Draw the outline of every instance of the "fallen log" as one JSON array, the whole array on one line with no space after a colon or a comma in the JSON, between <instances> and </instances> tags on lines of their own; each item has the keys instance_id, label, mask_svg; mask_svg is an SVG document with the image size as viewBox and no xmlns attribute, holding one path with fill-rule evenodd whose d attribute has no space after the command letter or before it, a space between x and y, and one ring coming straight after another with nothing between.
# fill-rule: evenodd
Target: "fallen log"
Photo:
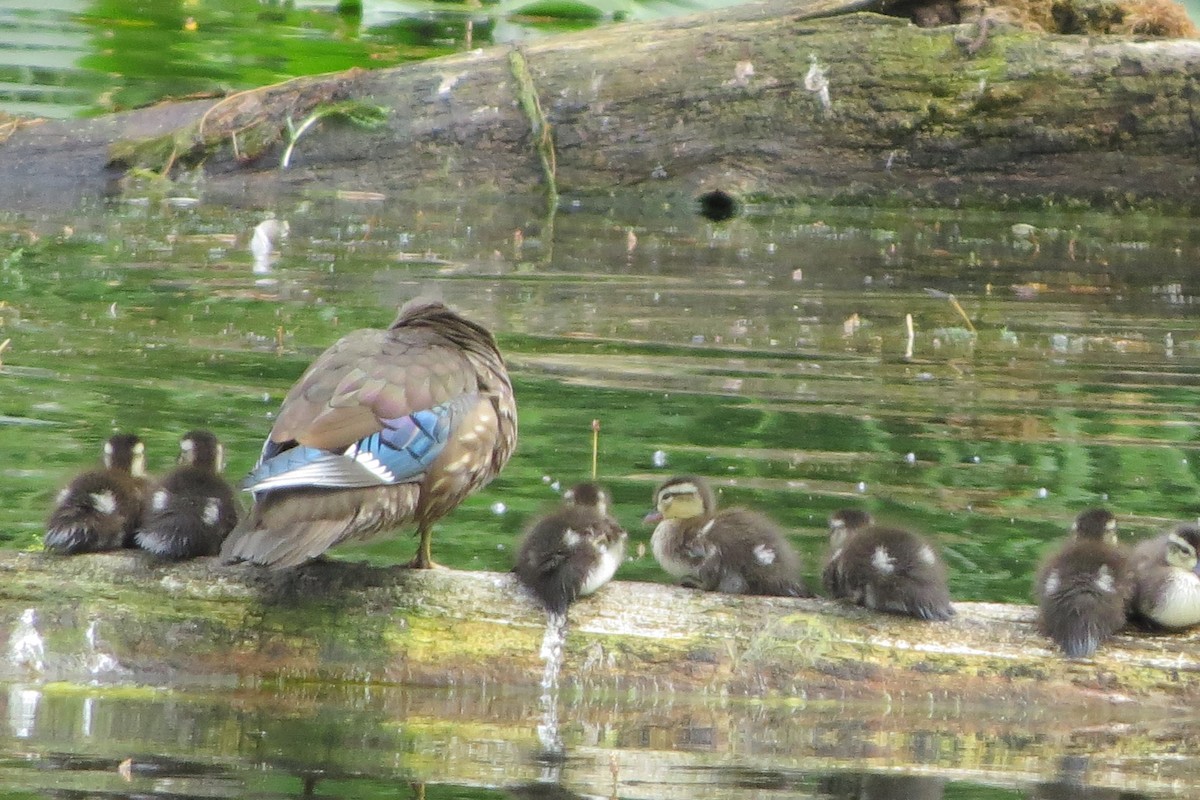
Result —
<instances>
[{"instance_id":1,"label":"fallen log","mask_svg":"<svg viewBox=\"0 0 1200 800\"><path fill-rule=\"evenodd\" d=\"M212 559L165 565L137 552L64 558L27 553L0 554L0 632L10 644L3 677L74 681L95 677L96 663L111 664L121 679L227 683L283 680L454 685L538 686L544 671L539 651L546 617L508 574L373 567L352 562L324 561L277 574L248 566L221 566ZM1126 703L1165 707L1194 703L1200 688L1200 664L1193 635L1116 637L1091 660L1067 661L1036 633L1030 606L960 602L955 620L934 624L877 614L820 599L762 598L707 593L657 584L617 581L571 608L562 675L563 686L644 696L705 695L784 696L803 700L867 698L892 702L1078 708ZM41 640L35 656L20 655L19 641Z\"/></svg>"},{"instance_id":2,"label":"fallen log","mask_svg":"<svg viewBox=\"0 0 1200 800\"><path fill-rule=\"evenodd\" d=\"M283 193L310 187L379 192L393 199L546 199L552 217L556 195L595 196L627 206L636 198L650 209L707 198L714 212L755 200L1037 207L1197 210L1199 41L1041 35L991 22L919 28L904 19L859 11L882 6L861 0L774 1L650 23L614 25L510 48L498 47L390 69L307 78L211 101L171 104L90 120L19 126L0 146L0 209L54 208L121 191L132 170L151 170L180 180L199 169L207 198L267 204ZM383 124L368 130L322 123L297 142L287 171L278 167L289 125L330 105L358 102L386 110Z\"/></svg>"}]
</instances>

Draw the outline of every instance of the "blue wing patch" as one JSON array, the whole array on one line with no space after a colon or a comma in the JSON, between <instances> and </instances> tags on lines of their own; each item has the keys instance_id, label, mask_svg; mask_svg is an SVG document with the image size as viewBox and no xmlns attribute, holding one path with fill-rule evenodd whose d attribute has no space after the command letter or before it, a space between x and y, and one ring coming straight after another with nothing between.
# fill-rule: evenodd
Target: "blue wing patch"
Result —
<instances>
[{"instance_id":1,"label":"blue wing patch","mask_svg":"<svg viewBox=\"0 0 1200 800\"><path fill-rule=\"evenodd\" d=\"M256 492L284 488L352 488L387 485L409 482L422 476L448 443L458 418L464 409L475 401L475 397L461 397L451 402L394 419L382 421L382 429L354 443L340 453L300 445L277 453L277 446L264 446L263 459L241 484L244 490Z\"/></svg>"}]
</instances>

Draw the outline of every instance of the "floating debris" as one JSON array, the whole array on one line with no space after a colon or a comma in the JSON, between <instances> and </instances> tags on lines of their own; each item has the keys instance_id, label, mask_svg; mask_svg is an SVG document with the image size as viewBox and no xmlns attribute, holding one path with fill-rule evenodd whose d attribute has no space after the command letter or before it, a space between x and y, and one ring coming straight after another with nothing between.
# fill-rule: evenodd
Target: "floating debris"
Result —
<instances>
[{"instance_id":1,"label":"floating debris","mask_svg":"<svg viewBox=\"0 0 1200 800\"><path fill-rule=\"evenodd\" d=\"M290 231L290 224L285 220L280 220L273 218L269 218L257 224L252 235L249 246L254 262L252 270L254 274L263 274L270 273L273 261L277 259L276 245L282 240L287 237Z\"/></svg>"},{"instance_id":2,"label":"floating debris","mask_svg":"<svg viewBox=\"0 0 1200 800\"><path fill-rule=\"evenodd\" d=\"M824 112L828 114L832 111L829 84L824 67L820 65L815 54L810 54L809 59L810 65L804 79L805 89L817 95Z\"/></svg>"}]
</instances>

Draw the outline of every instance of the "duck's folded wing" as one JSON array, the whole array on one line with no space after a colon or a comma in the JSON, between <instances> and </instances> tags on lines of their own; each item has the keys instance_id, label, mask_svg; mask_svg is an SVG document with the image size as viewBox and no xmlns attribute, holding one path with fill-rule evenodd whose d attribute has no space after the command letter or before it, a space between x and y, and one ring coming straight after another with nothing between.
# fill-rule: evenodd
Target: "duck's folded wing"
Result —
<instances>
[{"instance_id":1,"label":"duck's folded wing","mask_svg":"<svg viewBox=\"0 0 1200 800\"><path fill-rule=\"evenodd\" d=\"M406 482L424 473L445 446L461 417L478 401L479 390L465 359L455 349L428 342L421 348L413 343L397 352L397 343L381 341L374 331L345 337L318 358L287 396L264 448L259 464L242 485L252 491L301 486L347 488Z\"/></svg>"}]
</instances>

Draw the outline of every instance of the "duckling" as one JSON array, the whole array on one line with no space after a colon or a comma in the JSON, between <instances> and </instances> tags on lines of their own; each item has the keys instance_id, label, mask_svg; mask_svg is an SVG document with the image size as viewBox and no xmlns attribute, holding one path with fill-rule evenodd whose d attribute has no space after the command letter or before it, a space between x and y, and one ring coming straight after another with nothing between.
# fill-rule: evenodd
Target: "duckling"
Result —
<instances>
[{"instance_id":1,"label":"duckling","mask_svg":"<svg viewBox=\"0 0 1200 800\"><path fill-rule=\"evenodd\" d=\"M1072 538L1044 562L1036 577L1035 592L1039 602L1039 628L1042 634L1054 640L1069 657L1090 657L1101 643L1126 623L1126 607L1134 595L1133 575L1126 552L1118 543L1116 521L1109 511L1097 508L1080 512L1072 527Z\"/></svg>"},{"instance_id":2,"label":"duckling","mask_svg":"<svg viewBox=\"0 0 1200 800\"><path fill-rule=\"evenodd\" d=\"M1168 533L1140 543L1134 550L1133 558L1136 586L1133 607L1138 616L1158 627L1170 629L1182 629L1200 623L1200 564L1197 557L1200 552L1200 527L1183 523Z\"/></svg>"},{"instance_id":3,"label":"duckling","mask_svg":"<svg viewBox=\"0 0 1200 800\"><path fill-rule=\"evenodd\" d=\"M224 561L247 561L279 569L303 564L343 541L368 539L410 522L416 524L421 543L410 567L434 567L430 551L432 525L498 474L515 448L517 433L516 404L504 361L490 332L434 300L419 297L404 305L388 330L359 330L348 334L319 356L287 394L256 466L242 486L254 494L254 507L223 543L221 555Z\"/></svg>"},{"instance_id":4,"label":"duckling","mask_svg":"<svg viewBox=\"0 0 1200 800\"><path fill-rule=\"evenodd\" d=\"M734 508L717 511L714 493L704 480L696 476L677 476L663 483L654 494L655 510L644 521L657 523L651 538L651 547L656 559L667 572L682 578L685 586L729 593L806 597L812 596L800 575L800 558L777 525L767 517L747 509Z\"/></svg>"},{"instance_id":5,"label":"duckling","mask_svg":"<svg viewBox=\"0 0 1200 800\"><path fill-rule=\"evenodd\" d=\"M217 554L223 541L237 522L238 512L232 488L220 474L224 466L223 447L211 432L204 430L193 430L184 435L180 442L179 466L161 480L153 492L141 526L135 537L138 547L162 557L180 559Z\"/></svg>"},{"instance_id":6,"label":"duckling","mask_svg":"<svg viewBox=\"0 0 1200 800\"><path fill-rule=\"evenodd\" d=\"M117 549L132 545L132 538L141 519L145 493L145 466L144 443L134 434L115 434L106 441L103 451L104 468L86 472L76 477L58 494L54 508L47 522L44 543L45 550L66 554Z\"/></svg>"},{"instance_id":7,"label":"duckling","mask_svg":"<svg viewBox=\"0 0 1200 800\"><path fill-rule=\"evenodd\" d=\"M514 573L541 601L549 612L562 614L575 599L593 593L610 580L624 559L627 533L607 511L612 502L608 492L595 482L579 483L563 494L563 507L534 523L525 535L518 549Z\"/></svg>"},{"instance_id":8,"label":"duckling","mask_svg":"<svg viewBox=\"0 0 1200 800\"><path fill-rule=\"evenodd\" d=\"M919 535L902 529L876 526L868 512L843 508L832 515L829 522L830 554L822 575L822 583L833 598L844 598L870 609L931 620L945 620L956 614L950 602L945 566L935 550Z\"/></svg>"}]
</instances>

